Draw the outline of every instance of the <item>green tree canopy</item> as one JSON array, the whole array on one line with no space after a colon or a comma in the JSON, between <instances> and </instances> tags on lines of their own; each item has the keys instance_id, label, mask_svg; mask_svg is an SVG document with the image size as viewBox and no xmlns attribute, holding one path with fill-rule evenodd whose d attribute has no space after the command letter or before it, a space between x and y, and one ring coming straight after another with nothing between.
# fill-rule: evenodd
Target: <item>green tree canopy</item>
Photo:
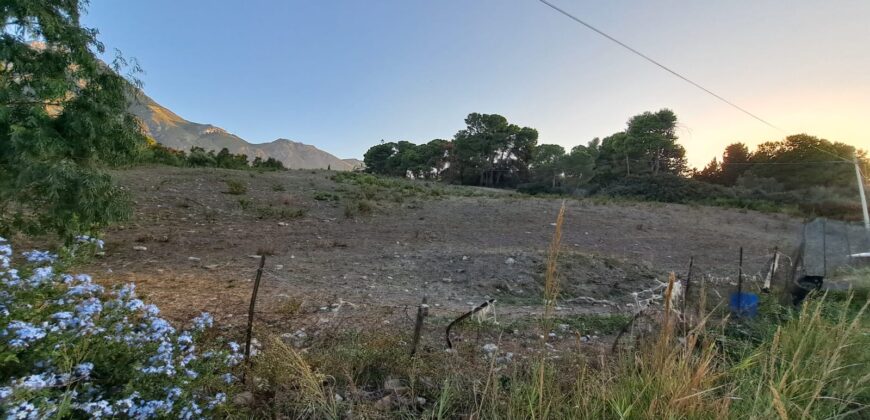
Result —
<instances>
[{"instance_id":1,"label":"green tree canopy","mask_svg":"<svg viewBox=\"0 0 870 420\"><path fill-rule=\"evenodd\" d=\"M605 182L631 175L657 175L661 173L677 175L685 174L687 167L684 148L677 143L676 128L677 116L670 109L663 109L654 113L646 112L630 118L625 131L617 133L602 139L596 164L599 170L600 180Z\"/></svg>"},{"instance_id":2,"label":"green tree canopy","mask_svg":"<svg viewBox=\"0 0 870 420\"><path fill-rule=\"evenodd\" d=\"M0 226L7 231L15 229L41 230L52 229L63 235L92 230L129 215L125 192L113 184L103 167L133 162L145 143L138 121L126 111L130 84L119 72L126 62L119 58L110 69L97 58L94 52L103 52L105 47L96 39L97 31L80 25L83 2L75 0L7 0L0 5L0 17L3 27L0 33L0 176Z\"/></svg>"},{"instance_id":3,"label":"green tree canopy","mask_svg":"<svg viewBox=\"0 0 870 420\"><path fill-rule=\"evenodd\" d=\"M789 190L817 186L855 188L856 183L854 168L847 160L857 155L866 168L867 158L866 153L844 143L834 142L806 134L790 135L781 141L763 143L757 146L756 151L752 153L749 161L754 164L749 166L747 170L760 177L776 179Z\"/></svg>"},{"instance_id":4,"label":"green tree canopy","mask_svg":"<svg viewBox=\"0 0 870 420\"><path fill-rule=\"evenodd\" d=\"M552 187L555 187L564 172L566 160L566 153L563 146L552 144L542 144L536 146L533 159L530 166L533 173L533 177L539 182L545 182L550 183Z\"/></svg>"},{"instance_id":5,"label":"green tree canopy","mask_svg":"<svg viewBox=\"0 0 870 420\"><path fill-rule=\"evenodd\" d=\"M466 184L490 186L516 185L529 179L529 165L533 157L538 137L537 130L508 123L507 119L501 115L472 113L466 119L466 129L459 131L454 137L450 165L452 181Z\"/></svg>"}]
</instances>

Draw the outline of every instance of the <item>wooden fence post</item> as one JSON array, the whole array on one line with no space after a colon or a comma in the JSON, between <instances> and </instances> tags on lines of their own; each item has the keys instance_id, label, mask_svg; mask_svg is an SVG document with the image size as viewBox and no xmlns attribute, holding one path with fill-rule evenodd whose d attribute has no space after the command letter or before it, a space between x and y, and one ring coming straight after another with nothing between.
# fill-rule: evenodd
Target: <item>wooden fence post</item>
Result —
<instances>
[{"instance_id":1,"label":"wooden fence post","mask_svg":"<svg viewBox=\"0 0 870 420\"><path fill-rule=\"evenodd\" d=\"M686 303L688 297L692 278L693 270L694 256L690 256L690 262L686 279L686 284L683 293L683 300L681 310L685 315Z\"/></svg>"},{"instance_id":2,"label":"wooden fence post","mask_svg":"<svg viewBox=\"0 0 870 420\"><path fill-rule=\"evenodd\" d=\"M743 247L740 247L739 255L738 278L737 296L736 303L737 312L739 315L742 310L742 302L743 280Z\"/></svg>"},{"instance_id":3,"label":"wooden fence post","mask_svg":"<svg viewBox=\"0 0 870 420\"><path fill-rule=\"evenodd\" d=\"M244 354L245 364L249 363L251 342L252 338L252 331L255 309L255 305L261 278L265 262L266 256L264 253L261 257L259 266L256 275L249 308L247 328L246 333L245 350Z\"/></svg>"},{"instance_id":4,"label":"wooden fence post","mask_svg":"<svg viewBox=\"0 0 870 420\"><path fill-rule=\"evenodd\" d=\"M415 326L410 355L413 356L415 355L419 342L422 330L424 319L428 314L428 308L427 299L425 296L422 298L422 302L418 309Z\"/></svg>"}]
</instances>

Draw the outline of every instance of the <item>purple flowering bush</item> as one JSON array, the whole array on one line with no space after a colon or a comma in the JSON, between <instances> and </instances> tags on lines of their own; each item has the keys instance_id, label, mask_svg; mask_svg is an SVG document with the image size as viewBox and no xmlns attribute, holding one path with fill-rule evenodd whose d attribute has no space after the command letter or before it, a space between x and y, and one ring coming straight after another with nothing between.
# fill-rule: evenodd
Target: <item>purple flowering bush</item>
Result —
<instances>
[{"instance_id":1,"label":"purple flowering bush","mask_svg":"<svg viewBox=\"0 0 870 420\"><path fill-rule=\"evenodd\" d=\"M133 283L108 292L85 274L72 275L62 272L64 265L56 255L41 250L22 253L23 262L15 265L12 246L0 237L0 409L8 418L19 419L54 417L115 417L144 419L161 417L198 418L213 414L224 406L235 379L231 369L242 361L237 343L205 344L204 335L213 325L213 318L205 312L192 321L188 329L179 331L158 315L160 309L137 298ZM87 244L103 246L101 241L88 238Z\"/></svg>"}]
</instances>

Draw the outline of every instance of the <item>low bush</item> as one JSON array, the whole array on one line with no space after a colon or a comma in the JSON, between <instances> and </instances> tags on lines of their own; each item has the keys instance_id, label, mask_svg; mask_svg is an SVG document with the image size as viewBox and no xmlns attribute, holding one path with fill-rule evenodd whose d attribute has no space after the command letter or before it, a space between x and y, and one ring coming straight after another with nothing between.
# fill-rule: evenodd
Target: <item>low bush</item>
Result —
<instances>
[{"instance_id":1,"label":"low bush","mask_svg":"<svg viewBox=\"0 0 870 420\"><path fill-rule=\"evenodd\" d=\"M159 309L137 298L132 284L107 292L87 275L64 273L65 262L50 252L32 251L23 254L25 262L18 262L9 243L0 237L0 342L0 409L10 418L97 418L101 417L152 418L196 418L225 412L227 396L236 380L231 371L242 359L237 343L222 344L204 341L213 322L207 313L194 319L189 329L179 332L159 315ZM98 244L88 239L83 242Z\"/></svg>"},{"instance_id":2,"label":"low bush","mask_svg":"<svg viewBox=\"0 0 870 420\"><path fill-rule=\"evenodd\" d=\"M315 193L313 197L315 200L322 201L339 201L341 197L337 194L328 192L318 191L320 192Z\"/></svg>"},{"instance_id":3,"label":"low bush","mask_svg":"<svg viewBox=\"0 0 870 420\"><path fill-rule=\"evenodd\" d=\"M247 191L247 186L243 182L235 180L225 180L228 189L225 193L233 195L244 195Z\"/></svg>"},{"instance_id":4,"label":"low bush","mask_svg":"<svg viewBox=\"0 0 870 420\"><path fill-rule=\"evenodd\" d=\"M628 176L599 190L598 194L617 197L629 197L642 200L675 203L686 203L703 201L715 198L736 198L736 194L728 188L670 174L662 174L655 176Z\"/></svg>"},{"instance_id":5,"label":"low bush","mask_svg":"<svg viewBox=\"0 0 870 420\"><path fill-rule=\"evenodd\" d=\"M259 219L273 219L286 220L300 218L305 216L306 212L304 209L291 207L274 206L268 205L270 206L259 206L253 209L255 214Z\"/></svg>"}]
</instances>

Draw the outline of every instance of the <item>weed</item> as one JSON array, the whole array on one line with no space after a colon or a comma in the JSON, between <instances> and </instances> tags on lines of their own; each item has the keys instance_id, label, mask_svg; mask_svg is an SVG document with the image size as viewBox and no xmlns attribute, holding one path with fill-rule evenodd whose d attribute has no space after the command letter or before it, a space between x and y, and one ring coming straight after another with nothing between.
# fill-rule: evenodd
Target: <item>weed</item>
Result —
<instances>
[{"instance_id":1,"label":"weed","mask_svg":"<svg viewBox=\"0 0 870 420\"><path fill-rule=\"evenodd\" d=\"M286 189L283 184L277 183L276 183L271 186L272 191L279 192L286 191Z\"/></svg>"},{"instance_id":2,"label":"weed","mask_svg":"<svg viewBox=\"0 0 870 420\"><path fill-rule=\"evenodd\" d=\"M236 180L225 180L226 186L227 184L227 189L226 193L233 195L241 195L246 194L247 190L247 186L243 182Z\"/></svg>"},{"instance_id":3,"label":"weed","mask_svg":"<svg viewBox=\"0 0 870 420\"><path fill-rule=\"evenodd\" d=\"M338 201L340 200L340 196L338 194L320 191L316 193L315 193L313 197L315 200L322 201Z\"/></svg>"},{"instance_id":4,"label":"weed","mask_svg":"<svg viewBox=\"0 0 870 420\"><path fill-rule=\"evenodd\" d=\"M364 199L356 199L345 202L344 214L346 218L353 218L359 215L366 215L370 214L374 211L375 207L371 201Z\"/></svg>"},{"instance_id":5,"label":"weed","mask_svg":"<svg viewBox=\"0 0 870 420\"><path fill-rule=\"evenodd\" d=\"M305 216L306 210L301 208L270 206L258 206L254 208L254 213L258 219L279 219L284 220L300 218Z\"/></svg>"},{"instance_id":6,"label":"weed","mask_svg":"<svg viewBox=\"0 0 870 420\"><path fill-rule=\"evenodd\" d=\"M204 212L203 213L203 217L207 222L212 223L216 221L218 217L218 211L214 209L210 208L206 208Z\"/></svg>"},{"instance_id":7,"label":"weed","mask_svg":"<svg viewBox=\"0 0 870 420\"><path fill-rule=\"evenodd\" d=\"M244 211L248 210L251 206L253 202L249 199L245 198L240 198L238 201L240 208Z\"/></svg>"}]
</instances>

